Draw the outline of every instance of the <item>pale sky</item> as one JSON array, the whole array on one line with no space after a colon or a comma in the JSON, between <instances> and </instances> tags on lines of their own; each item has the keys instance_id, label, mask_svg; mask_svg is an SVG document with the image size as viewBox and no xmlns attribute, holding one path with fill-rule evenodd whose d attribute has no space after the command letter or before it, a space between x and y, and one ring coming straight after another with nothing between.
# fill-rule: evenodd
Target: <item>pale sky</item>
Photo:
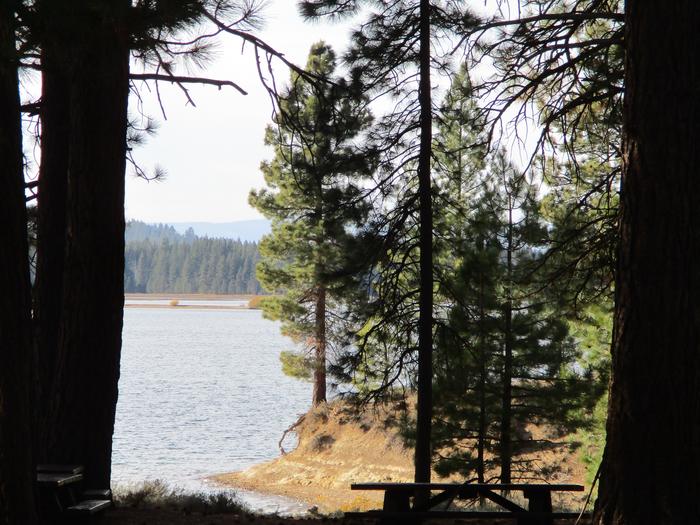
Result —
<instances>
[{"instance_id":1,"label":"pale sky","mask_svg":"<svg viewBox=\"0 0 700 525\"><path fill-rule=\"evenodd\" d=\"M193 222L225 222L263 218L246 203L250 189L264 187L264 182L259 167L262 160L270 158L273 152L263 144L264 127L271 122L272 104L259 79L251 46L242 47L242 41L230 35L223 35L214 60L207 65L205 71L190 71L192 75L234 81L249 93L245 97L231 87L187 85L196 107L191 106L178 87L161 82L160 91L167 119L163 117L155 92L140 84L143 113L155 119L159 127L156 134L134 150L133 155L140 167L151 174L158 165L168 174L164 181L151 182L135 177L131 166L127 166L126 189L126 217L154 223ZM347 47L352 20L340 24L304 22L297 13L296 0L268 0L263 15L265 27L254 33L294 63L303 67L312 44L320 40L331 44L339 57ZM26 73L23 79L23 89L27 101L36 99L40 90L40 76ZM290 72L277 60L275 70L278 87L286 84ZM25 149L30 162L39 162L37 146L27 139ZM138 117L139 100L133 94L130 99L131 118ZM480 2L468 2L473 9L484 10L484 5ZM177 74L188 74L180 69ZM34 130L33 122L27 129Z\"/></svg>"},{"instance_id":2,"label":"pale sky","mask_svg":"<svg viewBox=\"0 0 700 525\"><path fill-rule=\"evenodd\" d=\"M126 183L126 217L150 222L180 222L197 221L224 222L260 218L259 214L247 204L249 189L262 187L264 183L259 169L260 161L271 156L270 149L263 145L264 128L270 121L272 107L269 97L259 82L250 45L241 54L241 41L225 36L226 45L219 47L216 60L207 66L206 77L233 80L250 93L245 97L228 86L220 90L212 86L190 86L190 93L197 107L189 105L179 89L164 83L159 84L168 120L163 119L155 94L142 89L144 112L159 123L158 133L133 152L134 156L143 169L150 173L157 164L166 170L167 178L161 182L147 182L132 175L133 170L129 167ZM295 0L270 0L265 11L265 28L258 35L294 63L304 66L310 45L321 39L331 44L339 55L348 41L348 25L304 23L297 13ZM287 82L289 72L280 64L276 69L277 81ZM129 110L135 115L136 99L132 96Z\"/></svg>"}]
</instances>

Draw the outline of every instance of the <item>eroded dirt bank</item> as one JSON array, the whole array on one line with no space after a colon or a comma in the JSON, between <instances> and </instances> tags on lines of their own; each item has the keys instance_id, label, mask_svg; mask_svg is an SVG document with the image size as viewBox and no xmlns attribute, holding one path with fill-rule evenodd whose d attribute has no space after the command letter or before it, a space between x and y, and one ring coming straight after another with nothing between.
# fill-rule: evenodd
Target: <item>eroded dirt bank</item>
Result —
<instances>
[{"instance_id":1,"label":"eroded dirt bank","mask_svg":"<svg viewBox=\"0 0 700 525\"><path fill-rule=\"evenodd\" d=\"M392 425L392 416L385 411L367 412L358 416L342 404L334 403L313 410L306 415L296 428L300 443L296 449L276 459L242 471L213 476L212 481L230 486L291 497L303 501L325 513L341 510L370 509L381 505L381 494L351 491L349 487L352 482L373 481L410 481L412 477L411 452L405 448Z\"/></svg>"},{"instance_id":2,"label":"eroded dirt bank","mask_svg":"<svg viewBox=\"0 0 700 525\"><path fill-rule=\"evenodd\" d=\"M405 448L397 430L394 411L377 408L358 415L341 403L333 403L313 410L306 415L296 429L300 442L296 449L271 461L254 466L244 471L222 474L211 477L212 481L229 486L290 497L302 501L323 513L380 508L382 503L382 493L350 491L349 487L352 482L366 482L411 481L413 476L412 452ZM578 455L569 446L553 445L537 452L527 453L518 459L526 460L534 481L562 482L583 484L586 469L578 460ZM556 500L554 504L576 510L581 507L586 494L576 493ZM533 440L547 440L552 437L542 429L532 426L524 430ZM435 480L446 481L435 476Z\"/></svg>"}]
</instances>

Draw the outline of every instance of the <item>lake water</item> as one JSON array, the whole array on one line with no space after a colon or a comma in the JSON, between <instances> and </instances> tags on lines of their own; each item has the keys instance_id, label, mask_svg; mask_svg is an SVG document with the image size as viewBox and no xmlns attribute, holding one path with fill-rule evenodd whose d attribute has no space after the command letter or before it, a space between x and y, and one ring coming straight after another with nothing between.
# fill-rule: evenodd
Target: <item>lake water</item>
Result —
<instances>
[{"instance_id":1,"label":"lake water","mask_svg":"<svg viewBox=\"0 0 700 525\"><path fill-rule=\"evenodd\" d=\"M279 334L279 324L263 319L260 310L226 310L186 308L145 308L131 307L124 311L123 345L113 453L113 481L117 484L131 484L146 480L159 479L188 490L208 488L202 479L208 475L239 470L279 456L278 441L282 434L310 405L311 385L282 375L279 359L280 351L293 349L291 342ZM261 511L288 513L298 512L307 508L292 500L242 493L243 499L251 506Z\"/></svg>"}]
</instances>

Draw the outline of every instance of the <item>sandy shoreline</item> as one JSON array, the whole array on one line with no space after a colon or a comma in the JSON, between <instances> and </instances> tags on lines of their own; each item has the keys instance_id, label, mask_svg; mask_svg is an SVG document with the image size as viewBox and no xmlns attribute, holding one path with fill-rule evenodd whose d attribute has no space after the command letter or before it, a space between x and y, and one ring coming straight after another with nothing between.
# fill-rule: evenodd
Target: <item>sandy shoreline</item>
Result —
<instances>
[{"instance_id":1,"label":"sandy shoreline","mask_svg":"<svg viewBox=\"0 0 700 525\"><path fill-rule=\"evenodd\" d=\"M248 306L244 305L239 306L219 305L206 305L208 304L198 305L176 304L175 305L165 304L140 304L125 304L124 308L143 308L150 309L155 308L160 309L164 308L171 309L195 309L202 310L200 309L223 310L249 310Z\"/></svg>"},{"instance_id":2,"label":"sandy shoreline","mask_svg":"<svg viewBox=\"0 0 700 525\"><path fill-rule=\"evenodd\" d=\"M124 308L134 308L159 309L164 308L218 310L239 310L252 309L247 305L256 295L234 294L221 294L177 293L168 294L154 293L126 293ZM206 301L212 301L223 302L228 301L241 303L245 301L245 304L206 304ZM186 301L195 301L205 303L203 304L182 304ZM155 301L169 301L166 303L155 303ZM128 301L140 301L135 304Z\"/></svg>"},{"instance_id":3,"label":"sandy shoreline","mask_svg":"<svg viewBox=\"0 0 700 525\"><path fill-rule=\"evenodd\" d=\"M329 514L340 511L363 510L381 508L383 495L377 492L350 491L350 483L368 481L410 481L412 477L412 455L395 436L394 432L386 430L382 423L383 419L372 414L352 415L341 406L333 404L318 408L308 413L298 428L299 444L295 450L270 461L253 466L243 471L226 473L208 478L212 483L272 495L279 495L303 502L309 507L317 507L321 513Z\"/></svg>"},{"instance_id":4,"label":"sandy shoreline","mask_svg":"<svg viewBox=\"0 0 700 525\"><path fill-rule=\"evenodd\" d=\"M192 300L241 301L247 301L256 296L252 294L215 294L193 293L125 293L125 300Z\"/></svg>"}]
</instances>

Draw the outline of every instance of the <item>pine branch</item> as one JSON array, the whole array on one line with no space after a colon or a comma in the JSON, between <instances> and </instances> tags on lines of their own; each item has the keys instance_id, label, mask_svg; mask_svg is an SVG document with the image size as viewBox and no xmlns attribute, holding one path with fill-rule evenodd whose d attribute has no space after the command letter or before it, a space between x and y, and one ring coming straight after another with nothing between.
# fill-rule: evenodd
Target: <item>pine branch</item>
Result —
<instances>
[{"instance_id":1,"label":"pine branch","mask_svg":"<svg viewBox=\"0 0 700 525\"><path fill-rule=\"evenodd\" d=\"M225 80L221 80L202 77L180 76L176 75L152 73L130 73L129 78L132 80L136 80L149 81L147 80L163 81L180 84L195 84L212 85L217 87L220 89L225 86L233 87L243 95L247 95L249 93L233 81Z\"/></svg>"}]
</instances>

